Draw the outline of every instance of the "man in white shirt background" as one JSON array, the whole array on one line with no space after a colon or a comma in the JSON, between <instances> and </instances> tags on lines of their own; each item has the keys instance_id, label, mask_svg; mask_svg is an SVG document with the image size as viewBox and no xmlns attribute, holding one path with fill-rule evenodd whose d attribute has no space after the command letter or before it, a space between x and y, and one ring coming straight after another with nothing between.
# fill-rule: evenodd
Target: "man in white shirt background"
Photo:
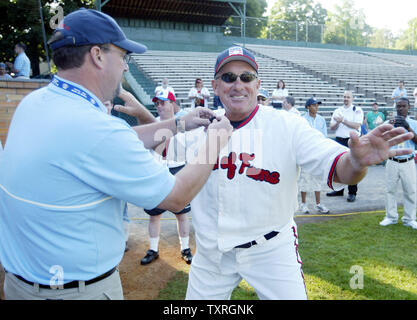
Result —
<instances>
[{"instance_id":1,"label":"man in white shirt background","mask_svg":"<svg viewBox=\"0 0 417 320\"><path fill-rule=\"evenodd\" d=\"M174 87L169 86L169 80L168 78L164 78L162 81L162 84L156 87L154 93L155 91L155 95L158 95L159 92L163 90L167 90L173 93L175 97L175 92L173 88Z\"/></svg>"},{"instance_id":2,"label":"man in white shirt background","mask_svg":"<svg viewBox=\"0 0 417 320\"><path fill-rule=\"evenodd\" d=\"M301 114L297 108L295 106L295 100L292 96L288 96L284 98L283 105L283 109L291 113L298 114L296 115L301 115Z\"/></svg>"},{"instance_id":3,"label":"man in white shirt background","mask_svg":"<svg viewBox=\"0 0 417 320\"><path fill-rule=\"evenodd\" d=\"M341 144L348 147L349 136L351 131L355 131L359 137L360 135L360 130L363 119L363 110L359 107L353 105L353 101L354 99L352 91L345 91L344 96L344 105L335 110L332 116L330 123L330 130L336 130L336 141ZM356 199L357 189L357 185L348 185L348 195L347 202L354 202ZM329 196L343 196L345 190L343 189L339 191L330 192L325 195Z\"/></svg>"}]
</instances>

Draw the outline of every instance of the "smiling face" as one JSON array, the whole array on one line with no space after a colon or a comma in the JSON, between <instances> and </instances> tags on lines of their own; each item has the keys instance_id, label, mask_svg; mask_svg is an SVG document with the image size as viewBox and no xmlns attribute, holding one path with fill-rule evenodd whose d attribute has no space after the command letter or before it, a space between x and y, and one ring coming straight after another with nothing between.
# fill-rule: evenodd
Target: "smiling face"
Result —
<instances>
[{"instance_id":1,"label":"smiling face","mask_svg":"<svg viewBox=\"0 0 417 320\"><path fill-rule=\"evenodd\" d=\"M212 80L212 85L214 93L219 96L225 108L227 118L232 121L239 121L244 119L257 107L257 95L260 84L260 80L256 78L253 81L245 83L238 77L235 82L227 83L221 79L221 75L230 72L239 75L245 72L256 74L256 72L248 63L241 61L231 61L222 67L216 76L216 80Z\"/></svg>"}]
</instances>

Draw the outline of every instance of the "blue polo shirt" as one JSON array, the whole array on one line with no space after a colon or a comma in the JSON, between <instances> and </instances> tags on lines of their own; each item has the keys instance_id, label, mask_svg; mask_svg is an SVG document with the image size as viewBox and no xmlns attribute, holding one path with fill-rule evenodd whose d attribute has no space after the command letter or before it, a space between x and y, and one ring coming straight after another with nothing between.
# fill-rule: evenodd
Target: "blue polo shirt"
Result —
<instances>
[{"instance_id":1,"label":"blue polo shirt","mask_svg":"<svg viewBox=\"0 0 417 320\"><path fill-rule=\"evenodd\" d=\"M412 153L407 155L397 156L394 158L399 159L405 159L410 157L411 156L415 157L415 143L411 140L407 140L397 145L395 145L392 147L391 148L392 150L397 149L412 149L413 151ZM416 133L417 133L417 121L410 118L407 115L406 120L409 124L411 129ZM388 123L388 120L387 122L384 123Z\"/></svg>"},{"instance_id":2,"label":"blue polo shirt","mask_svg":"<svg viewBox=\"0 0 417 320\"><path fill-rule=\"evenodd\" d=\"M53 81L46 87L36 90L24 98L16 110L11 123L7 140L0 162L0 259L5 269L30 281L48 285L58 265L64 271L64 283L76 280L88 280L104 273L117 265L121 260L124 252L125 238L123 227L123 212L126 201L148 209L156 207L171 191L175 183L175 177L170 174L168 168L158 163L138 138L137 134L124 120L108 115L105 107L90 91L65 79L66 84L75 89L78 95L55 86ZM96 106L92 105L91 100L96 101Z\"/></svg>"},{"instance_id":3,"label":"blue polo shirt","mask_svg":"<svg viewBox=\"0 0 417 320\"><path fill-rule=\"evenodd\" d=\"M327 137L327 125L325 119L321 116L317 114L316 113L316 117L314 118L309 115L309 112L306 112L303 116L308 122L312 128L314 128L318 130L326 137Z\"/></svg>"},{"instance_id":4,"label":"blue polo shirt","mask_svg":"<svg viewBox=\"0 0 417 320\"><path fill-rule=\"evenodd\" d=\"M25 52L21 52L16 58L14 62L14 69L18 70L19 72L15 75L18 76L30 77L30 61Z\"/></svg>"}]
</instances>

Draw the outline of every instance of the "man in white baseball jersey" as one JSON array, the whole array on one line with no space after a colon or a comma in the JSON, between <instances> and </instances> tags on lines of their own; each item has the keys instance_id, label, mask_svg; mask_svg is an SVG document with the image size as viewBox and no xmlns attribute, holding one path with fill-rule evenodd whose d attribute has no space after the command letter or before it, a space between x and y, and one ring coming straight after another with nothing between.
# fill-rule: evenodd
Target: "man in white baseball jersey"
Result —
<instances>
[{"instance_id":1,"label":"man in white baseball jersey","mask_svg":"<svg viewBox=\"0 0 417 320\"><path fill-rule=\"evenodd\" d=\"M392 146L393 149L400 147L406 147L411 149L412 153L405 155L393 157L387 160L385 172L386 186L387 190L386 197L386 217L380 223L381 226L387 226L398 222L398 215L396 198L398 190L398 183L401 182L404 196L404 214L402 218L402 222L404 226L408 226L417 230L416 213L416 167L414 159L415 157L415 146L417 142L417 121L410 118L408 115L410 105L408 98L400 98L396 104L397 116L388 122L396 127L402 127L413 134L413 139L403 142L404 146Z\"/></svg>"},{"instance_id":2,"label":"man in white baseball jersey","mask_svg":"<svg viewBox=\"0 0 417 320\"><path fill-rule=\"evenodd\" d=\"M353 105L353 93L350 91L345 91L344 96L344 105L335 110L332 116L330 123L330 130L336 130L336 141L341 144L347 147L351 132L353 131L359 137L361 133L361 127L363 120L364 116L363 111L360 107ZM348 186L348 193L347 202L355 202L358 188L356 183ZM344 192L344 189L332 192L325 194L328 196L343 196Z\"/></svg>"},{"instance_id":3,"label":"man in white baseball jersey","mask_svg":"<svg viewBox=\"0 0 417 320\"><path fill-rule=\"evenodd\" d=\"M411 134L403 134L405 129L385 125L377 128L363 140L352 134L351 150L325 137L319 131L310 127L305 119L287 112L279 111L257 104L257 95L260 84L258 77L258 66L253 55L246 48L232 47L221 53L217 59L212 85L214 93L219 96L225 108L223 112L235 129L227 145L222 150L207 182L191 203L197 248L190 270L186 299L229 299L233 290L243 278L253 287L261 299L307 299L301 266L301 260L297 251L297 230L293 215L297 207L297 179L299 167L322 178L332 188L338 188L337 183L355 184L365 176L368 166L391 156L405 153L400 150L388 150L392 145L411 138ZM196 139L205 137L204 130L195 130ZM168 155L175 152L174 148L168 148Z\"/></svg>"}]
</instances>

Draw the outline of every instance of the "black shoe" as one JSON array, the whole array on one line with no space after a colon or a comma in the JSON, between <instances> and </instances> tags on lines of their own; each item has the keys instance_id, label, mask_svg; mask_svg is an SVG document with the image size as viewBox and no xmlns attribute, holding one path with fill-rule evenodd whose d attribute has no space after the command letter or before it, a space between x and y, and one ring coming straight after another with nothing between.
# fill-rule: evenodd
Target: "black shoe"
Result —
<instances>
[{"instance_id":1,"label":"black shoe","mask_svg":"<svg viewBox=\"0 0 417 320\"><path fill-rule=\"evenodd\" d=\"M158 258L159 256L158 252L152 251L154 250L149 249L147 252L145 257L141 259L141 265L145 265L150 263Z\"/></svg>"},{"instance_id":2,"label":"black shoe","mask_svg":"<svg viewBox=\"0 0 417 320\"><path fill-rule=\"evenodd\" d=\"M326 192L326 196L332 197L339 196L343 196L344 194L344 189L343 189L339 191L335 191L327 193Z\"/></svg>"},{"instance_id":3,"label":"black shoe","mask_svg":"<svg viewBox=\"0 0 417 320\"><path fill-rule=\"evenodd\" d=\"M125 244L125 248L124 252L126 252L130 250L129 245L128 247L128 243L127 240Z\"/></svg>"},{"instance_id":4,"label":"black shoe","mask_svg":"<svg viewBox=\"0 0 417 320\"><path fill-rule=\"evenodd\" d=\"M347 201L350 202L354 202L356 198L356 195L352 194L349 194L347 198Z\"/></svg>"},{"instance_id":5,"label":"black shoe","mask_svg":"<svg viewBox=\"0 0 417 320\"><path fill-rule=\"evenodd\" d=\"M189 248L182 250L181 253L182 258L184 259L187 264L191 264L193 256L191 252L190 248Z\"/></svg>"}]
</instances>

